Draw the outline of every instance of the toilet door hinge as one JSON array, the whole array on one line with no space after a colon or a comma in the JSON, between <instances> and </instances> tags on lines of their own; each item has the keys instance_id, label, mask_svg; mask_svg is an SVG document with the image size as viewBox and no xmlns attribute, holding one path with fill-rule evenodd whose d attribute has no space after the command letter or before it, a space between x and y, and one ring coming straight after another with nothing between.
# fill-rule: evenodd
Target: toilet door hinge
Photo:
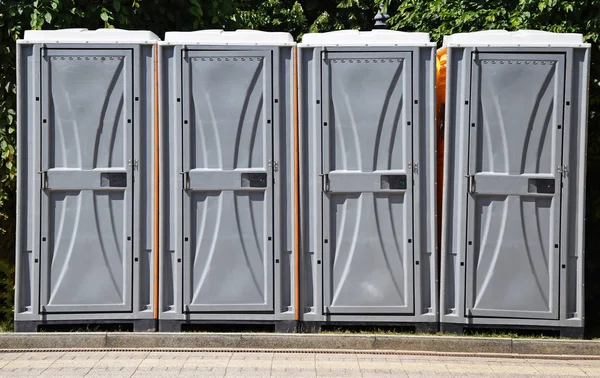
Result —
<instances>
[{"instance_id":1,"label":"toilet door hinge","mask_svg":"<svg viewBox=\"0 0 600 378\"><path fill-rule=\"evenodd\" d=\"M139 160L137 159L128 159L128 166L134 170L138 170L139 166Z\"/></svg>"},{"instance_id":2,"label":"toilet door hinge","mask_svg":"<svg viewBox=\"0 0 600 378\"><path fill-rule=\"evenodd\" d=\"M558 166L557 169L557 173L558 173L564 178L568 177L568 173L569 173L568 169L568 165L563 165L565 166Z\"/></svg>"},{"instance_id":3,"label":"toilet door hinge","mask_svg":"<svg viewBox=\"0 0 600 378\"><path fill-rule=\"evenodd\" d=\"M409 170L411 170L414 174L418 174L418 171L419 163L415 162L409 162L408 165Z\"/></svg>"}]
</instances>

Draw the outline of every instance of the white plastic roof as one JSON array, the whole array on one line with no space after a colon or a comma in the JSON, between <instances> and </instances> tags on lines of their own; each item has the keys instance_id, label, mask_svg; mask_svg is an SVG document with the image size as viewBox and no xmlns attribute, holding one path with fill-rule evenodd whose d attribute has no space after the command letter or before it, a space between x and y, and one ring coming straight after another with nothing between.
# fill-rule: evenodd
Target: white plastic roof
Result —
<instances>
[{"instance_id":1,"label":"white plastic roof","mask_svg":"<svg viewBox=\"0 0 600 378\"><path fill-rule=\"evenodd\" d=\"M434 45L431 41L428 33L416 32L406 32L386 30L360 31L358 30L342 30L323 33L309 33L304 35L302 39L302 45L307 46L328 46L332 45L345 46L391 45Z\"/></svg>"},{"instance_id":2,"label":"white plastic roof","mask_svg":"<svg viewBox=\"0 0 600 378\"><path fill-rule=\"evenodd\" d=\"M443 46L453 45L470 46L560 46L579 46L583 44L583 35L574 33L557 33L535 30L522 30L510 32L505 30L490 30L468 33L459 33L444 37Z\"/></svg>"},{"instance_id":3,"label":"white plastic roof","mask_svg":"<svg viewBox=\"0 0 600 378\"><path fill-rule=\"evenodd\" d=\"M23 42L56 42L60 43L79 42L102 43L144 43L152 41L159 41L160 37L149 31L134 31L118 29L104 29L90 30L83 28L75 29L45 30L31 30L25 31Z\"/></svg>"},{"instance_id":4,"label":"white plastic roof","mask_svg":"<svg viewBox=\"0 0 600 378\"><path fill-rule=\"evenodd\" d=\"M294 40L290 33L283 32L268 32L253 30L247 30L225 31L217 29L213 30L204 30L188 32L169 32L165 33L165 43L172 44L182 44L187 43L211 45L294 45Z\"/></svg>"}]
</instances>

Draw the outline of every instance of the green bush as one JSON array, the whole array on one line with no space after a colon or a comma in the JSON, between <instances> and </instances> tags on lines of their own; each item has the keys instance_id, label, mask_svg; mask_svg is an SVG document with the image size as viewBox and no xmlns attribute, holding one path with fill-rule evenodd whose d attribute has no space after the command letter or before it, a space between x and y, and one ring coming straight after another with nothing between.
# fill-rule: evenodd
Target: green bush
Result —
<instances>
[{"instance_id":1,"label":"green bush","mask_svg":"<svg viewBox=\"0 0 600 378\"><path fill-rule=\"evenodd\" d=\"M15 285L14 277L15 271L14 264L0 259L0 322L11 322L13 318L14 293Z\"/></svg>"}]
</instances>

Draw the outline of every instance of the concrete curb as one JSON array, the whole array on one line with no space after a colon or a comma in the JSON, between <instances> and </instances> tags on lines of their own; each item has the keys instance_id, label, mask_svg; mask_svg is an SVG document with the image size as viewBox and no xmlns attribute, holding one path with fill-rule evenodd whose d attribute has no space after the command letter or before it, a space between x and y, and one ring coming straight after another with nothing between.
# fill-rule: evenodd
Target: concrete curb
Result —
<instances>
[{"instance_id":1,"label":"concrete curb","mask_svg":"<svg viewBox=\"0 0 600 378\"><path fill-rule=\"evenodd\" d=\"M273 349L314 349L378 351L413 351L432 352L543 355L580 355L585 356L600 355L600 341L552 339L530 339L436 336L382 335L293 334L249 333L127 333L99 332L97 333L8 333L0 334L0 349L130 349L153 348L216 348Z\"/></svg>"},{"instance_id":2,"label":"concrete curb","mask_svg":"<svg viewBox=\"0 0 600 378\"><path fill-rule=\"evenodd\" d=\"M106 347L106 333L35 333L31 334L11 333L2 333L0 336L0 349L24 349L67 348L102 348Z\"/></svg>"},{"instance_id":3,"label":"concrete curb","mask_svg":"<svg viewBox=\"0 0 600 378\"><path fill-rule=\"evenodd\" d=\"M580 340L550 339L551 340L535 339L516 339L512 339L512 353L523 354L552 354L575 355L600 355L600 341Z\"/></svg>"}]
</instances>

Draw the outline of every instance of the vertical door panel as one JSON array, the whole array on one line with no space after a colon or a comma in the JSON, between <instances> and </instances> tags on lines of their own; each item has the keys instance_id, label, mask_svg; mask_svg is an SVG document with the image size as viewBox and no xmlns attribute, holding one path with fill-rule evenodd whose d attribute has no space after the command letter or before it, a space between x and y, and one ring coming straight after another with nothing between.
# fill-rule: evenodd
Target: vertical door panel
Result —
<instances>
[{"instance_id":1,"label":"vertical door panel","mask_svg":"<svg viewBox=\"0 0 600 378\"><path fill-rule=\"evenodd\" d=\"M556 168L561 165L564 79L564 56L557 54L521 54L479 53L473 62L472 83L469 174L471 179L469 198L467 269L467 313L474 316L558 319L559 244L561 177Z\"/></svg>"},{"instance_id":2,"label":"vertical door panel","mask_svg":"<svg viewBox=\"0 0 600 378\"><path fill-rule=\"evenodd\" d=\"M273 311L273 181L271 164L272 156L272 72L270 51L188 51L183 59L184 123L183 128L185 185L184 196L184 311Z\"/></svg>"},{"instance_id":3,"label":"vertical door panel","mask_svg":"<svg viewBox=\"0 0 600 378\"><path fill-rule=\"evenodd\" d=\"M323 158L324 188L323 200L324 300L325 312L332 313L408 313L413 312L412 187L412 173L409 166L412 157L411 102L411 53L348 53L326 52L322 68L323 126Z\"/></svg>"},{"instance_id":4,"label":"vertical door panel","mask_svg":"<svg viewBox=\"0 0 600 378\"><path fill-rule=\"evenodd\" d=\"M72 312L131 311L132 257L131 242L133 202L133 181L128 165L133 153L132 98L132 58L130 50L60 50L49 49L42 52L42 112L41 129L43 145L42 169L43 173L41 263L42 271L41 312Z\"/></svg>"}]
</instances>

